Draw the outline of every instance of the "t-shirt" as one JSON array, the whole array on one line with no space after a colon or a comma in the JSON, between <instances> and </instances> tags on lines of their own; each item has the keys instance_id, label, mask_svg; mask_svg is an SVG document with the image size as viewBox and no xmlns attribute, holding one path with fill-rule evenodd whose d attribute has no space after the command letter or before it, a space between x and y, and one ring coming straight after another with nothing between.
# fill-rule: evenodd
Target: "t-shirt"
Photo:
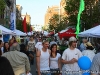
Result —
<instances>
[{"instance_id":1,"label":"t-shirt","mask_svg":"<svg viewBox=\"0 0 100 75\"><path fill-rule=\"evenodd\" d=\"M43 48L42 43L43 42L37 42L35 46L38 50L41 50Z\"/></svg>"},{"instance_id":2,"label":"t-shirt","mask_svg":"<svg viewBox=\"0 0 100 75\"><path fill-rule=\"evenodd\" d=\"M58 60L61 56L58 52L55 58L50 57L50 69L57 69L58 67Z\"/></svg>"},{"instance_id":3,"label":"t-shirt","mask_svg":"<svg viewBox=\"0 0 100 75\"><path fill-rule=\"evenodd\" d=\"M78 60L82 55L82 53L80 52L81 51L76 48L73 50L72 50L69 48L68 48L63 52L62 59L68 61L69 61L74 58ZM80 71L80 69L77 62L73 64L64 64L64 66L67 72L68 71Z\"/></svg>"},{"instance_id":4,"label":"t-shirt","mask_svg":"<svg viewBox=\"0 0 100 75\"><path fill-rule=\"evenodd\" d=\"M85 56L89 57L92 62L93 58L95 55L94 51L90 50L85 50L82 52L83 56Z\"/></svg>"},{"instance_id":5,"label":"t-shirt","mask_svg":"<svg viewBox=\"0 0 100 75\"><path fill-rule=\"evenodd\" d=\"M29 41L28 44L29 51L35 50L35 40L33 41Z\"/></svg>"},{"instance_id":6,"label":"t-shirt","mask_svg":"<svg viewBox=\"0 0 100 75\"><path fill-rule=\"evenodd\" d=\"M97 53L94 57L92 62L91 69L90 69L92 73L94 73L96 75L100 75L97 73L100 73L100 53Z\"/></svg>"}]
</instances>

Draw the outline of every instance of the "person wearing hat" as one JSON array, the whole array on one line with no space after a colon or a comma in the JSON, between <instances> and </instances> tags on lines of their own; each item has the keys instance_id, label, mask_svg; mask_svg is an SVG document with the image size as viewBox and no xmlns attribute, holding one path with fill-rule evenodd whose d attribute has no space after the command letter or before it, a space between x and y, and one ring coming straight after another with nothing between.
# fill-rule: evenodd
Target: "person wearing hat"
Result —
<instances>
[{"instance_id":1,"label":"person wearing hat","mask_svg":"<svg viewBox=\"0 0 100 75\"><path fill-rule=\"evenodd\" d=\"M70 37L69 40L69 48L68 48L63 52L62 59L62 63L64 64L62 70L62 75L78 75L82 74L78 71L80 71L80 69L77 62L78 60L82 55L81 51L80 50L76 48L77 42L77 41L75 37Z\"/></svg>"},{"instance_id":2,"label":"person wearing hat","mask_svg":"<svg viewBox=\"0 0 100 75\"><path fill-rule=\"evenodd\" d=\"M85 56L89 57L92 63L92 60L95 55L94 50L93 52L94 48L90 42L89 41L86 45L86 50L82 51L82 54Z\"/></svg>"}]
</instances>

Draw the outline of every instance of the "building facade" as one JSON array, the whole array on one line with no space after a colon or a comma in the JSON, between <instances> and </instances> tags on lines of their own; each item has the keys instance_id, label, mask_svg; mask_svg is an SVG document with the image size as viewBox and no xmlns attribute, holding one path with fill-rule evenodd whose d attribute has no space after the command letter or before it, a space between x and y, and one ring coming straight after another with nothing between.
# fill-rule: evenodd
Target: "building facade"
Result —
<instances>
[{"instance_id":1,"label":"building facade","mask_svg":"<svg viewBox=\"0 0 100 75\"><path fill-rule=\"evenodd\" d=\"M37 25L32 25L33 30L36 31L42 31L42 25L39 25L35 24Z\"/></svg>"},{"instance_id":2,"label":"building facade","mask_svg":"<svg viewBox=\"0 0 100 75\"><path fill-rule=\"evenodd\" d=\"M30 26L31 24L31 16L30 15L26 13L25 15L22 15L23 20L25 16L26 17L26 21Z\"/></svg>"},{"instance_id":3,"label":"building facade","mask_svg":"<svg viewBox=\"0 0 100 75\"><path fill-rule=\"evenodd\" d=\"M3 3L5 4L5 8L1 9L0 10L1 10L0 13L1 11L0 18L0 25L2 25L8 28L9 28L10 17L11 7L11 1L9 0L7 0Z\"/></svg>"},{"instance_id":4,"label":"building facade","mask_svg":"<svg viewBox=\"0 0 100 75\"><path fill-rule=\"evenodd\" d=\"M0 14L0 25L2 25L8 28L10 28L10 18L11 12L16 12L16 7L15 9L16 5L16 0L4 0L5 2L5 8L4 9L0 9L1 10L3 10L0 12L4 14Z\"/></svg>"},{"instance_id":5,"label":"building facade","mask_svg":"<svg viewBox=\"0 0 100 75\"><path fill-rule=\"evenodd\" d=\"M22 11L22 6L18 5L16 5L16 19L22 20L22 15L21 17Z\"/></svg>"},{"instance_id":6,"label":"building facade","mask_svg":"<svg viewBox=\"0 0 100 75\"><path fill-rule=\"evenodd\" d=\"M44 25L48 25L50 19L53 15L58 14L59 14L59 6L55 6L49 7L49 5L45 15L45 20Z\"/></svg>"}]
</instances>

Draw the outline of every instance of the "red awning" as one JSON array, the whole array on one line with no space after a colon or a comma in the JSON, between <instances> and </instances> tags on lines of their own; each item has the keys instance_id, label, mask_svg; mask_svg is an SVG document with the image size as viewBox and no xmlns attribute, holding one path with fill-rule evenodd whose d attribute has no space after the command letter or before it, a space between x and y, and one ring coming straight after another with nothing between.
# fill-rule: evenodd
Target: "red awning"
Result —
<instances>
[{"instance_id":1,"label":"red awning","mask_svg":"<svg viewBox=\"0 0 100 75\"><path fill-rule=\"evenodd\" d=\"M60 38L60 39L64 38L68 38L72 36L76 37L75 30L74 30L71 28L66 31L62 33L58 33L58 35Z\"/></svg>"}]
</instances>

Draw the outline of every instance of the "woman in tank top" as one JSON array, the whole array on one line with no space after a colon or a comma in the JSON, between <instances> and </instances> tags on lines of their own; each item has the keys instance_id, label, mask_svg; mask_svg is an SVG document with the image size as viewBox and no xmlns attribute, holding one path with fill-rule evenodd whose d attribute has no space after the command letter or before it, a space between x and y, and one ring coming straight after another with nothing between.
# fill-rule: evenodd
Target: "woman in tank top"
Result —
<instances>
[{"instance_id":1,"label":"woman in tank top","mask_svg":"<svg viewBox=\"0 0 100 75\"><path fill-rule=\"evenodd\" d=\"M49 42L48 41L44 41L43 44L43 48L42 49L37 51L36 54L37 67L37 71L38 75L51 75L50 72L49 62L50 56L51 51L48 49L49 45Z\"/></svg>"},{"instance_id":2,"label":"woman in tank top","mask_svg":"<svg viewBox=\"0 0 100 75\"><path fill-rule=\"evenodd\" d=\"M61 70L61 61L60 63L61 59L61 55L58 53L57 52L57 45L56 44L52 44L50 49L51 49L50 61L50 65L51 75L62 75L60 74Z\"/></svg>"}]
</instances>

